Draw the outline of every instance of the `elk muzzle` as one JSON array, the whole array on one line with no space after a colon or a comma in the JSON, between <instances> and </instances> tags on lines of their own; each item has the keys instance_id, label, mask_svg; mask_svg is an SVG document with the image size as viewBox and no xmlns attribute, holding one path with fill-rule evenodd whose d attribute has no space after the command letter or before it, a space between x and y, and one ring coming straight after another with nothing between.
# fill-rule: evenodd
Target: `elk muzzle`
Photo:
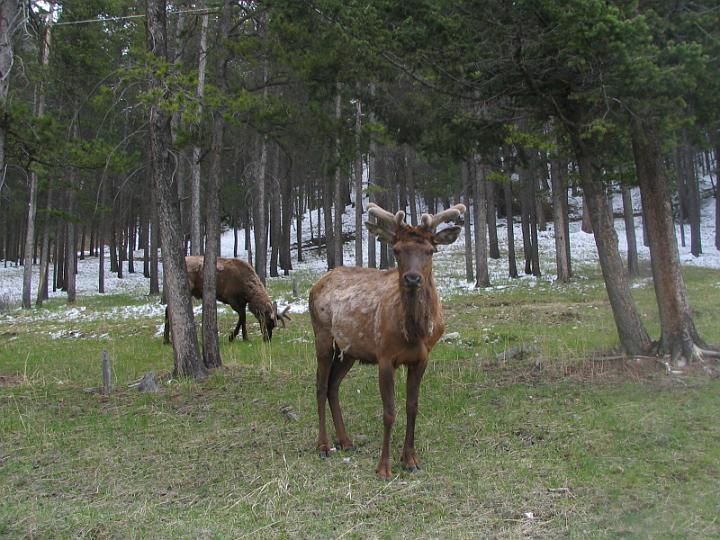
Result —
<instances>
[{"instance_id":1,"label":"elk muzzle","mask_svg":"<svg viewBox=\"0 0 720 540\"><path fill-rule=\"evenodd\" d=\"M414 272L406 272L403 276L403 282L405 287L409 289L417 289L422 286L423 279L422 275L418 273Z\"/></svg>"}]
</instances>

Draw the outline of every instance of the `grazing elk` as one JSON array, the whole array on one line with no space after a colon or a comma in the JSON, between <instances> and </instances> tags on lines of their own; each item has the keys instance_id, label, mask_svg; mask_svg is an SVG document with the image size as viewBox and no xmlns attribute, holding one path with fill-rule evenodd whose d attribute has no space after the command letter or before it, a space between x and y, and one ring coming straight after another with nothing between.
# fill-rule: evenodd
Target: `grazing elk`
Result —
<instances>
[{"instance_id":1,"label":"grazing elk","mask_svg":"<svg viewBox=\"0 0 720 540\"><path fill-rule=\"evenodd\" d=\"M432 257L438 245L452 243L458 238L460 226L452 226L436 232L439 223L458 220L466 208L459 204L437 215L423 214L420 226L410 226L404 222L405 213L401 211L394 215L371 203L368 212L378 218L378 223L365 223L370 231L392 247L399 268L385 271L373 269L350 267L336 268L321 278L310 291L309 306L314 333L318 366L316 384L319 421L318 449L322 457L327 457L331 449L325 427L326 399L329 403L339 445L344 451L354 446L346 432L339 401L339 385L355 362L378 364L380 391L383 403L384 433L381 456L376 471L382 479L391 478L390 436L395 417L394 389L395 371L401 365L407 366L407 422L402 461L406 469L414 472L419 466L414 446L414 430L418 404L419 386L428 361L428 355L444 331L443 313L432 272Z\"/></svg>"},{"instance_id":2,"label":"grazing elk","mask_svg":"<svg viewBox=\"0 0 720 540\"><path fill-rule=\"evenodd\" d=\"M259 321L264 341L268 341L272 339L273 330L279 322L284 328L286 320L291 320L287 313L289 306L285 308L282 312L278 313L276 303L271 301L264 286L251 265L240 259L228 258L217 258L217 270L216 297L218 301L230 305L239 315L238 323L229 336L229 340L233 341L241 329L243 340L248 341L246 322L246 305ZM188 282L192 296L198 299L202 299L203 289L203 276L204 256L185 256ZM168 312L166 308L165 317L164 342L169 344Z\"/></svg>"}]
</instances>

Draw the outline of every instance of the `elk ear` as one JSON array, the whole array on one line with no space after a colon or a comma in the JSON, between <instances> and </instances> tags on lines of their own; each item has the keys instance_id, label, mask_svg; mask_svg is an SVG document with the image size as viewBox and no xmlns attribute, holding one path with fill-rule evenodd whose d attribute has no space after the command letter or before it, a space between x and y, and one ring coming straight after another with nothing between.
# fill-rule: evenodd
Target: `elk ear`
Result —
<instances>
[{"instance_id":1,"label":"elk ear","mask_svg":"<svg viewBox=\"0 0 720 540\"><path fill-rule=\"evenodd\" d=\"M379 222L377 223L365 222L366 227L370 233L376 235L380 240L390 244L394 244L395 234L387 229Z\"/></svg>"},{"instance_id":2,"label":"elk ear","mask_svg":"<svg viewBox=\"0 0 720 540\"><path fill-rule=\"evenodd\" d=\"M434 234L433 239L434 244L438 245L443 244L451 244L456 241L461 231L461 227L457 226L451 226L440 231Z\"/></svg>"}]
</instances>

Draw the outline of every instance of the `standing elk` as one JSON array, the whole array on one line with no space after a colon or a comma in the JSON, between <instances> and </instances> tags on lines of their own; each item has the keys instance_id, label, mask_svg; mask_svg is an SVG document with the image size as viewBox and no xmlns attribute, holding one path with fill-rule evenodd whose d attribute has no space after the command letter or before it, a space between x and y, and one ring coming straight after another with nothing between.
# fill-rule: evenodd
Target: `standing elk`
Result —
<instances>
[{"instance_id":1,"label":"standing elk","mask_svg":"<svg viewBox=\"0 0 720 540\"><path fill-rule=\"evenodd\" d=\"M399 268L384 271L373 269L350 267L336 268L321 278L310 291L309 306L314 333L318 366L316 384L319 421L318 452L327 458L331 449L325 427L326 399L329 403L339 445L343 451L354 447L346 432L339 401L339 388L342 380L356 361L378 365L380 391L383 404L384 433L381 456L376 471L381 479L391 478L390 434L395 418L394 387L396 369L402 365L407 366L406 434L401 460L407 470L414 471L420 467L414 446L414 432L418 403L419 386L427 364L430 351L444 332L443 313L432 272L432 257L438 245L449 244L457 240L461 227L452 226L436 232L437 226L443 222L456 221L465 211L465 205L459 204L436 215L423 214L419 227L404 223L405 213L400 211L393 215L371 202L367 211L378 219L377 223L365 222L369 231L391 246Z\"/></svg>"},{"instance_id":2,"label":"standing elk","mask_svg":"<svg viewBox=\"0 0 720 540\"><path fill-rule=\"evenodd\" d=\"M246 321L246 305L258 320L264 340L271 341L273 330L278 323L285 327L285 321L291 320L287 313L289 305L279 314L277 310L277 303L271 301L264 286L251 265L240 259L228 258L217 258L217 270L216 297L218 301L231 306L233 310L237 312L239 317L236 327L229 335L229 340L233 341L241 329L244 342L248 340ZM204 256L185 256L188 282L192 296L198 299L202 299L203 289L203 276ZM169 343L168 309L165 314L164 343Z\"/></svg>"}]
</instances>

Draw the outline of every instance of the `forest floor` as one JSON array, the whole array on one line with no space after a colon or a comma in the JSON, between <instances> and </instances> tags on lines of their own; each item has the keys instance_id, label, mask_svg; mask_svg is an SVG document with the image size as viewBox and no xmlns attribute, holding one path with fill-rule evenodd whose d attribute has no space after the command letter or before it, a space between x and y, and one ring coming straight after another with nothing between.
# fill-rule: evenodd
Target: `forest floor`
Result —
<instances>
[{"instance_id":1,"label":"forest floor","mask_svg":"<svg viewBox=\"0 0 720 540\"><path fill-rule=\"evenodd\" d=\"M447 286L443 289L448 335L434 350L421 390L416 442L423 469L413 474L395 466L396 478L382 482L374 476L382 434L382 414L375 367L355 366L340 390L348 427L358 449L320 459L316 452L315 364L312 331L307 313L296 313L289 328L277 331L271 344L261 342L257 323L250 317L250 342L222 340L223 367L202 384L171 379L172 353L158 335L162 310L136 293L80 297L77 307L66 309L62 298L51 299L46 310L0 314L0 537L191 537L196 538L359 537L641 537L720 537L720 422L720 380L693 373L672 376L657 360L620 360L613 349L618 340L599 271L588 264L567 286L544 280L518 280L519 285L479 290ZM720 343L717 306L720 302L720 270L688 267L684 271L699 333L712 343ZM646 276L636 281L633 292L651 334L657 336L658 326L651 281ZM397 389L398 416L393 433L393 457L398 461L404 430L404 372L399 371ZM91 390L101 385L101 350L111 354L114 389L108 397ZM152 370L159 376L160 392L147 394L127 386ZM442 283L450 267L462 268L462 252L445 252L437 270ZM291 281L287 278L270 281L271 296L291 299ZM220 311L221 332L225 337L236 320L232 312ZM298 271L302 298L317 275Z\"/></svg>"}]
</instances>

